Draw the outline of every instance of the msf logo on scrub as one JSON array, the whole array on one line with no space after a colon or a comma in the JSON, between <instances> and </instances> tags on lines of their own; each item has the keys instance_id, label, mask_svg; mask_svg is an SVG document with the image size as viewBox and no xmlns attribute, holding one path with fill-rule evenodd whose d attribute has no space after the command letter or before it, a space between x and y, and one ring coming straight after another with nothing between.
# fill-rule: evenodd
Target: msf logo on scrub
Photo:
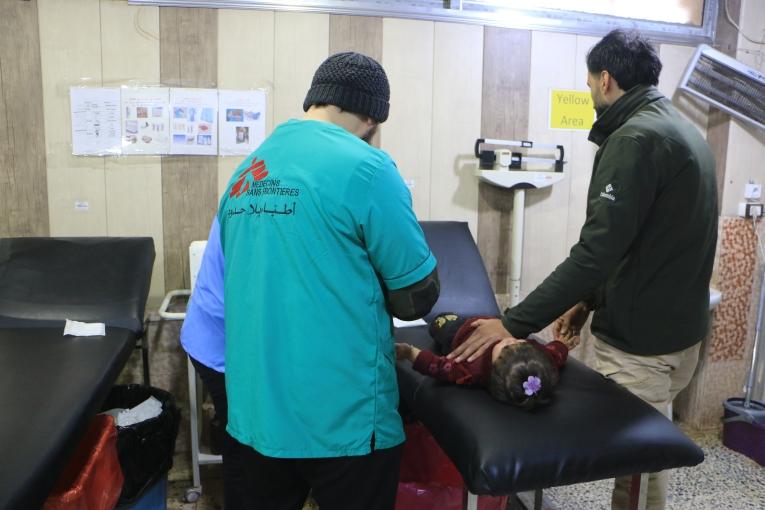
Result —
<instances>
[{"instance_id":1,"label":"msf logo on scrub","mask_svg":"<svg viewBox=\"0 0 765 510\"><path fill-rule=\"evenodd\" d=\"M242 195L249 189L250 185L248 178L249 174L253 176L254 181L259 181L264 179L269 175L263 160L258 161L257 158L253 158L251 165L243 170L239 175L229 194L229 198L238 198Z\"/></svg>"},{"instance_id":2,"label":"msf logo on scrub","mask_svg":"<svg viewBox=\"0 0 765 510\"><path fill-rule=\"evenodd\" d=\"M604 191L600 193L600 197L608 199L608 200L615 201L614 188L611 184L607 184L605 188L605 191Z\"/></svg>"}]
</instances>

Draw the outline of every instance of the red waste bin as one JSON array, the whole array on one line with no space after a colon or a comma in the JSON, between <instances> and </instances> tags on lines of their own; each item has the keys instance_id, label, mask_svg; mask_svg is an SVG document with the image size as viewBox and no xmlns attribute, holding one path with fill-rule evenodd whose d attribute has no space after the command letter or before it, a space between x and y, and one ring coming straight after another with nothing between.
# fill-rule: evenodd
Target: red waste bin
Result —
<instances>
[{"instance_id":1,"label":"red waste bin","mask_svg":"<svg viewBox=\"0 0 765 510\"><path fill-rule=\"evenodd\" d=\"M462 510L464 484L461 476L455 466L446 455L426 428L420 423L405 424L406 443L403 450L396 504L396 510ZM478 501L478 510L505 510L507 503L507 497L479 496Z\"/></svg>"},{"instance_id":2,"label":"red waste bin","mask_svg":"<svg viewBox=\"0 0 765 510\"><path fill-rule=\"evenodd\" d=\"M117 431L112 417L107 415L97 415L92 420L84 437L80 442L44 505L42 510L113 510L120 496L124 479L117 453Z\"/></svg>"}]
</instances>

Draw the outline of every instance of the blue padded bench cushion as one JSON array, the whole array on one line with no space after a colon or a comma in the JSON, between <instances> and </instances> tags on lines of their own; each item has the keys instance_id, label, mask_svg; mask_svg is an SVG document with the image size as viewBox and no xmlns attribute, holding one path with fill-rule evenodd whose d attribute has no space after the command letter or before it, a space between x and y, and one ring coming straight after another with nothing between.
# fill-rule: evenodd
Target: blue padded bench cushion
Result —
<instances>
[{"instance_id":1,"label":"blue padded bench cushion","mask_svg":"<svg viewBox=\"0 0 765 510\"><path fill-rule=\"evenodd\" d=\"M409 363L397 363L401 401L431 432L461 473L468 489L473 493L499 495L698 464L703 461L703 452L670 421L646 403L574 359L570 359L563 371L552 405L531 412L497 402L483 389L462 388L435 380L413 371ZM476 246L465 224L452 222L422 222L423 230L438 261L441 280L441 297L428 318L445 311L452 311L466 316L498 314L496 302ZM434 347L425 327L396 329L396 339L423 348Z\"/></svg>"},{"instance_id":2,"label":"blue padded bench cushion","mask_svg":"<svg viewBox=\"0 0 765 510\"><path fill-rule=\"evenodd\" d=\"M103 322L108 326L121 327L140 334L143 328L143 318L155 254L152 238L83 237L79 238L0 238L0 327L23 327L62 326L65 318L87 322Z\"/></svg>"}]
</instances>

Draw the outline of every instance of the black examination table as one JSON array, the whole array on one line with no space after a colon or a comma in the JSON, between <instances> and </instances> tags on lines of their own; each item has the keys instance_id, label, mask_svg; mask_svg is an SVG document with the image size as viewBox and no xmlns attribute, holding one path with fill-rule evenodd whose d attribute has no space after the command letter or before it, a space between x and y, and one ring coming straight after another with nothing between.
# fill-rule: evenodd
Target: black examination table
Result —
<instances>
[{"instance_id":1,"label":"black examination table","mask_svg":"<svg viewBox=\"0 0 765 510\"><path fill-rule=\"evenodd\" d=\"M85 430L89 420L100 408L108 392L143 333L143 318L154 257L153 240L149 238L0 238L0 449L4 458L0 468L0 510L40 509ZM87 322L106 323L106 336L82 337L62 336L65 318Z\"/></svg>"},{"instance_id":2,"label":"black examination table","mask_svg":"<svg viewBox=\"0 0 765 510\"><path fill-rule=\"evenodd\" d=\"M570 484L696 465L703 461L703 452L669 420L644 402L574 359L569 358L552 404L533 412L498 403L484 389L467 389L440 382L415 372L408 363L398 363L398 376L402 404L427 427L460 472L467 488L472 494L503 495ZM465 223L449 222L421 222L431 248L438 260L438 269L441 282L441 297L426 320L449 310L465 316L500 314L479 253ZM396 339L423 348L433 348L426 326L399 329L395 331ZM475 498L470 496L467 505L474 505Z\"/></svg>"}]
</instances>

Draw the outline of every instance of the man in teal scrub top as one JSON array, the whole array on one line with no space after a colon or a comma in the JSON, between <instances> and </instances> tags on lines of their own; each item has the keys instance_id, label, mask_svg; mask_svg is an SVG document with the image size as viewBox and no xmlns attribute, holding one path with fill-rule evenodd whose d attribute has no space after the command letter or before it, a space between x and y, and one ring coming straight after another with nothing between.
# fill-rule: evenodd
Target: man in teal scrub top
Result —
<instances>
[{"instance_id":1,"label":"man in teal scrub top","mask_svg":"<svg viewBox=\"0 0 765 510\"><path fill-rule=\"evenodd\" d=\"M221 201L218 215L225 261L226 385L229 405L228 432L247 447L246 467L249 477L250 500L257 509L300 509L309 489L323 510L347 508L390 510L394 508L403 431L399 414L391 315L410 320L424 316L436 302L439 290L436 263L411 207L411 196L389 155L365 142L389 115L389 85L384 70L375 60L352 51L331 56L317 70L304 103L305 117L281 124L236 171Z\"/></svg>"}]
</instances>

